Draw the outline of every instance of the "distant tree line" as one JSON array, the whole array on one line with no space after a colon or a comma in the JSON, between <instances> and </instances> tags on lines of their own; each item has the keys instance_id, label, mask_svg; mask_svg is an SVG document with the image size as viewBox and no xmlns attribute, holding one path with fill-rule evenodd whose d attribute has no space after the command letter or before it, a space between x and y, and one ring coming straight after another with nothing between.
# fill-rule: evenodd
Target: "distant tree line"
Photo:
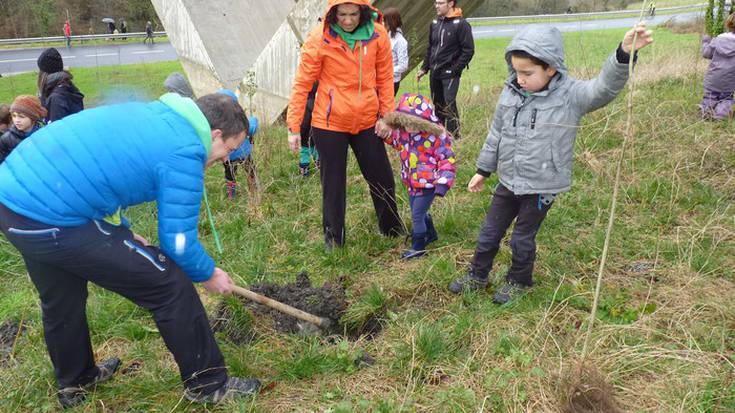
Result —
<instances>
[{"instance_id":1,"label":"distant tree line","mask_svg":"<svg viewBox=\"0 0 735 413\"><path fill-rule=\"evenodd\" d=\"M144 31L146 21L152 21L155 30L163 30L152 4L150 0L0 0L0 38L19 38L30 37L59 36L63 35L63 26L68 11L73 35L106 33L108 28L107 24L102 22L102 18L113 18L118 26L121 18L125 19L129 32Z\"/></svg>"}]
</instances>

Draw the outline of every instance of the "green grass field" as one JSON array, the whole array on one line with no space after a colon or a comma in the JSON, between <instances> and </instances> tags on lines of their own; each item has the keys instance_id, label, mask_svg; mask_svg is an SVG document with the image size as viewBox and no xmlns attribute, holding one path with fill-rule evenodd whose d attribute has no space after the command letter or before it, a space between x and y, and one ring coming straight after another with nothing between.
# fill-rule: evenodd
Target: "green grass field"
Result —
<instances>
[{"instance_id":1,"label":"green grass field","mask_svg":"<svg viewBox=\"0 0 735 413\"><path fill-rule=\"evenodd\" d=\"M502 52L509 39L479 40L471 69L463 75L460 102L464 138L454 144L459 166L456 186L431 209L441 238L426 257L407 263L398 259L406 240L380 237L366 185L353 160L348 169L347 247L326 254L321 233L321 201L318 177L297 177L297 160L287 151L284 126L269 127L258 134L254 151L263 190L257 206L246 192L234 202L226 200L222 167L209 169L206 184L225 251L216 261L242 285L264 282L291 283L299 271L307 270L315 283L345 279L353 321L377 313L386 327L374 340L307 338L277 333L265 317L250 317L258 334L254 342L240 346L217 334L232 375L255 375L271 385L255 399L204 408L182 399L178 372L149 315L115 294L91 286L87 311L97 358L120 356L125 366L140 362L140 368L100 386L76 412L582 412L567 408L574 391L610 205L614 174L625 127L628 91L605 108L585 117L576 142L573 189L559 197L538 234L537 284L522 300L502 308L491 303L492 291L454 296L446 291L447 282L465 273L492 191L472 194L466 190L507 70ZM735 140L735 122L702 122L697 109L706 62L698 56L699 36L659 30L654 45L641 52L636 72L633 115L635 136L623 163L621 189L596 326L592 334L589 360L609 393L625 412L735 412ZM22 321L27 329L16 343L9 361L0 367L0 412L56 412L54 373L45 351L37 298L18 253L0 237L0 320ZM78 84L94 105L128 98L149 99L160 93L162 81L179 63L73 70ZM567 62L576 77L592 77L623 36L622 30L565 34ZM143 205L127 211L135 231L155 241L154 205ZM35 90L32 75L0 79L0 102ZM491 277L494 286L501 282L511 260L508 245L503 245ZM215 252L212 234L203 213L199 232L209 251ZM411 222L407 198L397 176L399 203L405 222ZM206 306L213 314L222 299L201 293ZM377 360L371 367L355 364L365 353ZM416 89L412 81L404 81L403 92ZM235 300L226 300L235 311L242 308ZM392 152L394 172L398 173L397 155ZM428 94L426 80L417 89Z\"/></svg>"}]
</instances>

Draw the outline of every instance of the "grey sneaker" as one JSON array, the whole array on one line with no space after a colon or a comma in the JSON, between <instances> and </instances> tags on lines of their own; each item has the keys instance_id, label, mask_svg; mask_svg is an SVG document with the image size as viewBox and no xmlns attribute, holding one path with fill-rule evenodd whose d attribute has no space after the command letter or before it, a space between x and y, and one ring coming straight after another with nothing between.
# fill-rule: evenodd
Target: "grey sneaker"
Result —
<instances>
[{"instance_id":1,"label":"grey sneaker","mask_svg":"<svg viewBox=\"0 0 735 413\"><path fill-rule=\"evenodd\" d=\"M118 358L110 358L97 365L99 372L91 382L75 387L67 387L63 388L58 391L58 400L64 409L76 406L85 400L87 391L93 389L98 384L110 380L115 373L119 368L121 364L121 360Z\"/></svg>"},{"instance_id":2,"label":"grey sneaker","mask_svg":"<svg viewBox=\"0 0 735 413\"><path fill-rule=\"evenodd\" d=\"M486 288L488 284L488 279L486 278L484 279L476 277L472 271L466 275L451 282L448 288L451 292L455 294L459 294L464 291L481 290Z\"/></svg>"},{"instance_id":3,"label":"grey sneaker","mask_svg":"<svg viewBox=\"0 0 735 413\"><path fill-rule=\"evenodd\" d=\"M190 401L202 403L216 403L236 397L243 396L251 396L257 393L261 386L260 381L254 378L246 378L228 377L227 382L218 389L211 393L203 395L187 389L184 392L184 396Z\"/></svg>"},{"instance_id":4,"label":"grey sneaker","mask_svg":"<svg viewBox=\"0 0 735 413\"><path fill-rule=\"evenodd\" d=\"M506 282L506 284L499 288L495 293L493 298L493 302L500 304L505 304L518 297L523 295L530 287L524 285L511 282Z\"/></svg>"}]
</instances>

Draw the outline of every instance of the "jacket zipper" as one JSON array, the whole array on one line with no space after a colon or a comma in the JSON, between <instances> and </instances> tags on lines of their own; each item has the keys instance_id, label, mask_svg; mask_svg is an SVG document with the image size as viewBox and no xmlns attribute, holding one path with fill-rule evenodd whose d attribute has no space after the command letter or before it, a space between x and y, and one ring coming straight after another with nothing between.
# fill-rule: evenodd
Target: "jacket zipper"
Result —
<instances>
[{"instance_id":1,"label":"jacket zipper","mask_svg":"<svg viewBox=\"0 0 735 413\"><path fill-rule=\"evenodd\" d=\"M328 128L329 126L329 121L331 114L333 103L333 89L329 89L329 93L328 94L329 98L329 102L327 107L326 116L326 124Z\"/></svg>"},{"instance_id":2,"label":"jacket zipper","mask_svg":"<svg viewBox=\"0 0 735 413\"><path fill-rule=\"evenodd\" d=\"M526 103L527 99L528 98L524 98L520 105L517 109L514 115L513 122L513 127L516 127L517 125L517 118L520 112Z\"/></svg>"},{"instance_id":3,"label":"jacket zipper","mask_svg":"<svg viewBox=\"0 0 735 413\"><path fill-rule=\"evenodd\" d=\"M531 130L535 129L536 118L537 114L537 109L533 109L531 117L531 122L530 126Z\"/></svg>"}]
</instances>

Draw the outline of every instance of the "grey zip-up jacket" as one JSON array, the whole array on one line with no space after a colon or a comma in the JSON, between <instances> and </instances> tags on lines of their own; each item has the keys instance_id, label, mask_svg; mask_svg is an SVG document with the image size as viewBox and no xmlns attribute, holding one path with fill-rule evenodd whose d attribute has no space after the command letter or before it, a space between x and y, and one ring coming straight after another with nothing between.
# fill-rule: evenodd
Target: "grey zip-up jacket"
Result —
<instances>
[{"instance_id":1,"label":"grey zip-up jacket","mask_svg":"<svg viewBox=\"0 0 735 413\"><path fill-rule=\"evenodd\" d=\"M570 191L574 143L581 118L585 114L605 106L621 92L628 78L628 61L630 56L620 48L609 56L597 78L584 81L570 77L564 62L564 53L561 33L554 27L528 27L515 36L505 51L510 75L499 98L489 134L477 160L477 172L485 176L497 171L501 183L516 195L533 194L555 194ZM517 75L511 65L511 54L512 50L522 50L538 58L558 71L544 90L529 94L523 92L517 82Z\"/></svg>"}]
</instances>

